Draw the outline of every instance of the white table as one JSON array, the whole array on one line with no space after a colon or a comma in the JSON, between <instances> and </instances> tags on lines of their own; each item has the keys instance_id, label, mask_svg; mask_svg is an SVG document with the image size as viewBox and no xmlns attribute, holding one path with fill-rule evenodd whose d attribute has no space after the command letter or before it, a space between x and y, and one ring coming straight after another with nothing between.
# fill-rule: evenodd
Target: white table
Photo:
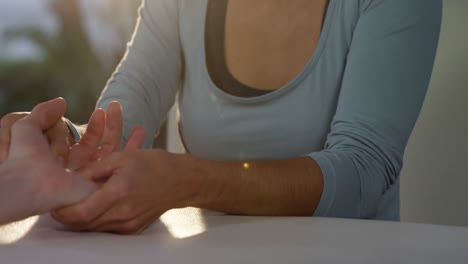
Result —
<instances>
[{"instance_id":1,"label":"white table","mask_svg":"<svg viewBox=\"0 0 468 264\"><path fill-rule=\"evenodd\" d=\"M225 216L213 214L202 214L196 209L172 210L144 233L136 236L123 236L93 233L73 233L64 231L48 217L44 217L34 224L35 218L0 228L0 264L22 264L31 263L38 264L61 263L73 264L96 263L112 264L129 263L166 263L171 264L198 263L202 264L223 263L355 263L363 264L368 263L468 263L468 228L374 221L350 220L319 218L274 218Z\"/></svg>"}]
</instances>

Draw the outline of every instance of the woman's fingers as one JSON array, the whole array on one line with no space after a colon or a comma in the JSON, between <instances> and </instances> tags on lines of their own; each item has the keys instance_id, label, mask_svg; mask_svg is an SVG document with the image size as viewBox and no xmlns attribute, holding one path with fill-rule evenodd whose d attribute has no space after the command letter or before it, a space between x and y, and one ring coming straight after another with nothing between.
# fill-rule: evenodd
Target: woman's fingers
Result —
<instances>
[{"instance_id":1,"label":"woman's fingers","mask_svg":"<svg viewBox=\"0 0 468 264\"><path fill-rule=\"evenodd\" d=\"M53 201L49 204L45 204L40 213L44 213L61 208L65 206L70 206L79 203L83 201L98 189L96 184L83 178L79 175L73 172L67 172L62 169L63 171L54 175L49 179L61 184L55 184L61 187L54 190L47 194L49 198L45 201ZM48 180L47 176L44 180Z\"/></svg>"},{"instance_id":2,"label":"woman's fingers","mask_svg":"<svg viewBox=\"0 0 468 264\"><path fill-rule=\"evenodd\" d=\"M117 190L113 184L103 185L103 187L92 194L82 202L78 204L53 211L52 215L56 220L67 226L77 230L86 230L89 225L96 219L108 211L114 204L118 202L120 195L118 189Z\"/></svg>"},{"instance_id":3,"label":"woman's fingers","mask_svg":"<svg viewBox=\"0 0 468 264\"><path fill-rule=\"evenodd\" d=\"M123 221L114 220L117 219L122 219L122 215L114 215L120 211L111 209L106 214L107 217L103 216L99 218L89 231L98 232L107 232L125 235L139 234L145 231L154 221L158 216L163 213L157 214L152 211L146 211L142 214L138 215L132 219ZM112 216L111 212L114 211Z\"/></svg>"},{"instance_id":4,"label":"woman's fingers","mask_svg":"<svg viewBox=\"0 0 468 264\"><path fill-rule=\"evenodd\" d=\"M123 120L122 115L122 110L121 106L119 102L111 102L109 105L107 110L106 123L102 145L102 155L106 155L120 149L120 145L122 137Z\"/></svg>"},{"instance_id":5,"label":"woman's fingers","mask_svg":"<svg viewBox=\"0 0 468 264\"><path fill-rule=\"evenodd\" d=\"M144 143L146 132L145 128L142 126L136 126L132 131L127 141L124 149L127 150L132 150L141 149Z\"/></svg>"},{"instance_id":6,"label":"woman's fingers","mask_svg":"<svg viewBox=\"0 0 468 264\"><path fill-rule=\"evenodd\" d=\"M88 123L85 133L79 142L71 148L67 167L72 170L75 170L85 165L93 159L95 154L98 149L100 141L104 132L106 115L105 111L101 109L97 109L92 115Z\"/></svg>"},{"instance_id":7,"label":"woman's fingers","mask_svg":"<svg viewBox=\"0 0 468 264\"><path fill-rule=\"evenodd\" d=\"M90 151L94 151L98 148L99 144L104 132L106 120L106 112L102 109L95 110L90 119L85 133L79 142L79 144Z\"/></svg>"},{"instance_id":8,"label":"woman's fingers","mask_svg":"<svg viewBox=\"0 0 468 264\"><path fill-rule=\"evenodd\" d=\"M77 171L81 177L83 177L91 181L98 181L109 178L113 174L115 170L122 166L122 153L117 152L111 154L107 156L102 159L100 159L88 164L84 167Z\"/></svg>"},{"instance_id":9,"label":"woman's fingers","mask_svg":"<svg viewBox=\"0 0 468 264\"><path fill-rule=\"evenodd\" d=\"M122 137L123 121L121 103L113 102L108 105L107 113L101 109L96 110L90 120L85 134L78 144L72 147L67 167L73 170L79 169L84 166L89 162L101 159L116 151L120 151L120 144ZM125 149L138 149L142 147L145 137L145 129L141 126L137 126L132 131L126 144ZM99 147L99 143L102 139L101 147Z\"/></svg>"}]
</instances>

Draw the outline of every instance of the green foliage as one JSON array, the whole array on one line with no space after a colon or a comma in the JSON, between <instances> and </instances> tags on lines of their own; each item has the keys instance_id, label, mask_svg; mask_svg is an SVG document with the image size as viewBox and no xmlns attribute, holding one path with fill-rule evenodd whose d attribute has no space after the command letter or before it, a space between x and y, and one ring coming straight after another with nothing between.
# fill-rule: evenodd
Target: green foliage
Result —
<instances>
[{"instance_id":1,"label":"green foliage","mask_svg":"<svg viewBox=\"0 0 468 264\"><path fill-rule=\"evenodd\" d=\"M122 33L122 26L133 27L133 25L112 24L121 37L122 47L113 57L117 58L111 63L105 64L100 59L83 27L83 16L79 7L79 0L50 0L50 8L59 23L59 29L56 35L51 36L34 27L26 27L10 29L5 33L5 41L12 41L20 38L27 39L38 47L44 56L39 60L28 60L22 61L0 60L0 116L6 113L14 111L28 111L38 103L56 97L61 96L68 100L68 111L67 116L77 123L86 122L92 111L99 94L123 53L129 36ZM117 8L129 10L128 15L135 17L137 1L126 0L128 1L110 1L112 10Z\"/></svg>"}]
</instances>

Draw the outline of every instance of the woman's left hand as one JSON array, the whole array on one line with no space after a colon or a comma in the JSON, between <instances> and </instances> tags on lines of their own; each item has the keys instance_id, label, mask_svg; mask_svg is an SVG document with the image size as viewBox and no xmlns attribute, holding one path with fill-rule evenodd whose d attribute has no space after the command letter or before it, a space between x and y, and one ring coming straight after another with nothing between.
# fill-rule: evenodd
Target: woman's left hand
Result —
<instances>
[{"instance_id":1,"label":"woman's left hand","mask_svg":"<svg viewBox=\"0 0 468 264\"><path fill-rule=\"evenodd\" d=\"M78 173L93 181L105 181L101 188L80 204L55 211L53 215L56 220L75 230L83 231L112 232L122 234L132 234L142 232L165 212L171 209L186 207L186 203L193 195L194 186L193 179L186 174L189 156L172 154L159 150L129 150L113 153L108 156L89 165Z\"/></svg>"}]
</instances>

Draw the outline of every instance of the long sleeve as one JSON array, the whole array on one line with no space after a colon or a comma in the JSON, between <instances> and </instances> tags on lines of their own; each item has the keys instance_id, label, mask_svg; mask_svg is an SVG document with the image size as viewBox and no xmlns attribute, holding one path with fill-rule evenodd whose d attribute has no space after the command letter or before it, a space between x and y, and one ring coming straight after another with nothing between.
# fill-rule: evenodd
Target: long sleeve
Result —
<instances>
[{"instance_id":1,"label":"long sleeve","mask_svg":"<svg viewBox=\"0 0 468 264\"><path fill-rule=\"evenodd\" d=\"M348 56L337 108L323 151L309 154L321 168L324 181L324 187L319 205L315 212L316 216L348 217L357 218L375 218L381 201L385 193L397 182L402 166L403 153L409 137L413 129L423 103L432 72L439 37L442 7L442 0L363 0L360 4L361 14L356 26Z\"/></svg>"},{"instance_id":2,"label":"long sleeve","mask_svg":"<svg viewBox=\"0 0 468 264\"><path fill-rule=\"evenodd\" d=\"M150 148L155 134L159 129L169 110L174 104L176 93L180 88L182 80L183 57L179 32L179 0L145 0L140 9L140 14L135 32L124 58L102 93L96 106L105 109L109 103L115 100L120 102L123 108L124 122L123 140L125 141L134 125L143 125L147 130L147 135L145 141L145 148Z\"/></svg>"}]
</instances>

